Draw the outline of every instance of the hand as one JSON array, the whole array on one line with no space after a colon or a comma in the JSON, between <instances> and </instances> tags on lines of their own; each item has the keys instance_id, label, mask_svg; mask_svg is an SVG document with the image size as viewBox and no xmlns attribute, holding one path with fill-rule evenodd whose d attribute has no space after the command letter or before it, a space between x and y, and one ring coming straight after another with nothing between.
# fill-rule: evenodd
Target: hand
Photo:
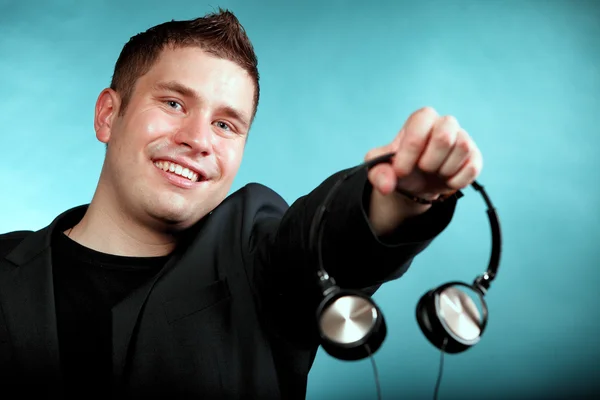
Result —
<instances>
[{"instance_id":1,"label":"hand","mask_svg":"<svg viewBox=\"0 0 600 400\"><path fill-rule=\"evenodd\" d=\"M374 166L369 172L368 177L374 188L371 200L370 215L372 223L383 225L383 230L387 231L394 228L394 221L398 223L408 216L426 211L430 206L412 202L401 195L395 192L396 185L416 196L428 199L434 199L442 195L462 189L471 184L480 174L483 164L481 152L472 139L453 116L439 116L434 109L426 107L417 111L410 116L398 134L391 143L368 152L365 159L369 160L387 153L395 153L391 164L385 163Z\"/></svg>"}]
</instances>

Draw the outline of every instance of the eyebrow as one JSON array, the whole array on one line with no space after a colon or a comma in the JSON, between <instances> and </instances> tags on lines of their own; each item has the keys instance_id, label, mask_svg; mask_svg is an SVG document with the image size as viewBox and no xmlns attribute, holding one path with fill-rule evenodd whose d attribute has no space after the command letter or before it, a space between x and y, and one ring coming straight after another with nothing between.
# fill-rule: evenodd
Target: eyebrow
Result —
<instances>
[{"instance_id":1,"label":"eyebrow","mask_svg":"<svg viewBox=\"0 0 600 400\"><path fill-rule=\"evenodd\" d=\"M203 97L195 90L176 81L168 81L166 82L157 82L153 87L154 90L159 90L174 92L179 94L184 97L188 97L202 102ZM227 116L236 119L240 122L245 125L245 128L249 128L250 124L249 118L242 112L230 106L226 105L219 108Z\"/></svg>"}]
</instances>

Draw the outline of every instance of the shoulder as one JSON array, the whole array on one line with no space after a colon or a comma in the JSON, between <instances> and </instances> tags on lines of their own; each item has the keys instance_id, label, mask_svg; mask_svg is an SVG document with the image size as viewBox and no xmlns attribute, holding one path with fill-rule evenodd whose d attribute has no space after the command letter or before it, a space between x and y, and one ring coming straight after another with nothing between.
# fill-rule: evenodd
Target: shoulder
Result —
<instances>
[{"instance_id":1,"label":"shoulder","mask_svg":"<svg viewBox=\"0 0 600 400\"><path fill-rule=\"evenodd\" d=\"M0 257L4 257L9 253L25 239L29 235L34 232L32 231L22 230L24 231L16 231L0 234Z\"/></svg>"},{"instance_id":2,"label":"shoulder","mask_svg":"<svg viewBox=\"0 0 600 400\"><path fill-rule=\"evenodd\" d=\"M241 204L246 214L254 214L259 213L266 208L269 209L274 209L284 213L289 207L288 203L284 200L282 196L269 187L259 183L252 182L245 185L233 193L226 199L224 203Z\"/></svg>"},{"instance_id":3,"label":"shoulder","mask_svg":"<svg viewBox=\"0 0 600 400\"><path fill-rule=\"evenodd\" d=\"M269 220L272 223L276 223L285 215L289 208L285 200L275 191L267 186L257 183L249 183L229 194L215 209L214 208L199 226L203 226L207 229L214 229L224 232L240 232L241 230L242 235L253 232L257 227L262 225L265 220Z\"/></svg>"},{"instance_id":4,"label":"shoulder","mask_svg":"<svg viewBox=\"0 0 600 400\"><path fill-rule=\"evenodd\" d=\"M229 195L212 213L207 222L216 229L232 234L246 246L254 247L255 243L275 234L283 218L288 215L290 207L280 194L266 185L252 182L245 185Z\"/></svg>"},{"instance_id":5,"label":"shoulder","mask_svg":"<svg viewBox=\"0 0 600 400\"><path fill-rule=\"evenodd\" d=\"M263 184L252 182L247 184L237 191L236 193L238 193L249 198L253 198L258 199L265 201L277 202L286 203L284 199L275 191L271 188Z\"/></svg>"}]
</instances>

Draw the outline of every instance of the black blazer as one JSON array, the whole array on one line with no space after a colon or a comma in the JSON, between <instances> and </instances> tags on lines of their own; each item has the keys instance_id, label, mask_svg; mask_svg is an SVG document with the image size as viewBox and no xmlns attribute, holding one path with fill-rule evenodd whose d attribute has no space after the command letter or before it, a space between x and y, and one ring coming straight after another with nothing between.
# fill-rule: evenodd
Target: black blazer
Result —
<instances>
[{"instance_id":1,"label":"black blazer","mask_svg":"<svg viewBox=\"0 0 600 400\"><path fill-rule=\"evenodd\" d=\"M267 187L257 184L249 184L231 195L192 229L156 278L130 295L113 309L113 384L119 397L301 399L306 395L307 377L318 348L315 326L315 310L320 300L316 285L314 262L308 250L308 231L315 211L342 172L334 175L289 207L283 199ZM19 398L32 389L53 398L61 394L61 377L54 298L50 242L52 235L74 225L84 216L87 206L79 206L58 216L49 226L36 232L22 231L0 235L0 388L18 388ZM323 247L325 266L340 286L362 289L371 294L384 282L400 277L408 268L413 258L429 244L450 222L455 208L455 200L436 206L388 238L377 238L370 229L366 212L371 189L365 173L359 173L341 186L328 214Z\"/></svg>"}]
</instances>

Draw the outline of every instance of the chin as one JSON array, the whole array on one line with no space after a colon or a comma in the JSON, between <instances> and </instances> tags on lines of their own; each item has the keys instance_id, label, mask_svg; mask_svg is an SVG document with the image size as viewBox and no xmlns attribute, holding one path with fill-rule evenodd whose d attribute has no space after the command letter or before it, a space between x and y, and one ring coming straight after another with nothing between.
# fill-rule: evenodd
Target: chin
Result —
<instances>
[{"instance_id":1,"label":"chin","mask_svg":"<svg viewBox=\"0 0 600 400\"><path fill-rule=\"evenodd\" d=\"M179 232L188 229L201 220L204 215L193 214L189 213L179 213L175 211L166 212L163 210L158 211L153 209L154 212L150 212L149 215L163 227L168 231Z\"/></svg>"},{"instance_id":2,"label":"chin","mask_svg":"<svg viewBox=\"0 0 600 400\"><path fill-rule=\"evenodd\" d=\"M152 204L147 207L147 213L154 219L168 226L183 229L190 227L203 217L205 215L197 205L193 205L185 201L175 201L162 201Z\"/></svg>"}]
</instances>

